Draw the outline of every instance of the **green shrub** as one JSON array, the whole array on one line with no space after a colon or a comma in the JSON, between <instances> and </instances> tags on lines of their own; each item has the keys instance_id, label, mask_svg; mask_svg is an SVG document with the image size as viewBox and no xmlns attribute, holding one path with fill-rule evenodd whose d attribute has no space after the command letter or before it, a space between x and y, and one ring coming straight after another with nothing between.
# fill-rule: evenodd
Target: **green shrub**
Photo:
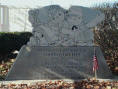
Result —
<instances>
[{"instance_id":1,"label":"green shrub","mask_svg":"<svg viewBox=\"0 0 118 89\"><path fill-rule=\"evenodd\" d=\"M13 32L15 33L11 32L5 33L4 32L0 32L0 55L3 56L1 57L6 56L15 50L19 50L21 47L22 46L27 43L28 40L29 42L29 39L32 35L32 33L28 32Z\"/></svg>"}]
</instances>

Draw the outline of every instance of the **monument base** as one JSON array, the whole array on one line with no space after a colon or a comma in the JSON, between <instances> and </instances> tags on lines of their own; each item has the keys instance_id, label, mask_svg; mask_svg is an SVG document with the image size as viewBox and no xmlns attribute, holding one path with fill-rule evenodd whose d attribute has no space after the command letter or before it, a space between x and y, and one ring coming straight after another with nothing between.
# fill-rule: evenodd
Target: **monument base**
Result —
<instances>
[{"instance_id":1,"label":"monument base","mask_svg":"<svg viewBox=\"0 0 118 89\"><path fill-rule=\"evenodd\" d=\"M93 65L94 47L92 46L86 46L68 47L47 47L43 46L35 47L23 46L20 51L18 56L17 57L15 62L8 74L6 80L33 80L38 79L43 80L52 79L50 80L63 79L68 79L77 80L81 79L94 77L93 69ZM97 77L106 79L108 78L112 78L112 74L109 69L104 58L100 49L97 45L95 48L99 66L99 68L97 72Z\"/></svg>"}]
</instances>

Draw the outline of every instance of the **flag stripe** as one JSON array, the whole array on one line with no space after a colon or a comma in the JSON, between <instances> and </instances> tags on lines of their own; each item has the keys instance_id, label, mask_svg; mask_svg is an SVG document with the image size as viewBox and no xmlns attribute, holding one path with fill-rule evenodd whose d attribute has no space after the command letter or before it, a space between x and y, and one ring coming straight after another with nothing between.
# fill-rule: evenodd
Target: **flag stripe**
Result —
<instances>
[{"instance_id":1,"label":"flag stripe","mask_svg":"<svg viewBox=\"0 0 118 89\"><path fill-rule=\"evenodd\" d=\"M96 55L95 55L93 59L93 72L96 70L98 70L98 61Z\"/></svg>"}]
</instances>

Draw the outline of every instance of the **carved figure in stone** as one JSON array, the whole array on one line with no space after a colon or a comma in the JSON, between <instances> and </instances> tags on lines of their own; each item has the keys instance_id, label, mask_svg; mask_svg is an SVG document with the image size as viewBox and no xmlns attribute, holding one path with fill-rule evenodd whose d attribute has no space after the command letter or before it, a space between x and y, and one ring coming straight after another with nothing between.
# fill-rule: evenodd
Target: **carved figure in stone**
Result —
<instances>
[{"instance_id":1,"label":"carved figure in stone","mask_svg":"<svg viewBox=\"0 0 118 89\"><path fill-rule=\"evenodd\" d=\"M99 11L83 7L77 6L73 6L68 9L70 10L67 10L59 6L55 5L50 5L52 6L48 6L38 9L31 10L29 13L29 20L32 24L33 28L33 35L28 43L29 46L76 46L80 45L82 46L84 45L91 46L95 43L93 43L94 38L93 31L92 33L91 27L93 27L103 20L104 18L104 14L103 14Z\"/></svg>"}]
</instances>

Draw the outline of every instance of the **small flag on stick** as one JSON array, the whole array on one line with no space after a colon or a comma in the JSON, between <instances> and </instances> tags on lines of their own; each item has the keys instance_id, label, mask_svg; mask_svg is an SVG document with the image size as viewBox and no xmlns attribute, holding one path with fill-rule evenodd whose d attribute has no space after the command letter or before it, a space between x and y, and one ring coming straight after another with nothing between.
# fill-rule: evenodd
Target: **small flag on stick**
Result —
<instances>
[{"instance_id":1,"label":"small flag on stick","mask_svg":"<svg viewBox=\"0 0 118 89\"><path fill-rule=\"evenodd\" d=\"M97 79L97 72L99 65L98 67L98 62L95 49L94 47L94 51L93 64L93 71L95 74L95 79Z\"/></svg>"},{"instance_id":2,"label":"small flag on stick","mask_svg":"<svg viewBox=\"0 0 118 89\"><path fill-rule=\"evenodd\" d=\"M94 73L97 69L98 71L98 61L96 55L94 55L93 62L93 71Z\"/></svg>"}]
</instances>

